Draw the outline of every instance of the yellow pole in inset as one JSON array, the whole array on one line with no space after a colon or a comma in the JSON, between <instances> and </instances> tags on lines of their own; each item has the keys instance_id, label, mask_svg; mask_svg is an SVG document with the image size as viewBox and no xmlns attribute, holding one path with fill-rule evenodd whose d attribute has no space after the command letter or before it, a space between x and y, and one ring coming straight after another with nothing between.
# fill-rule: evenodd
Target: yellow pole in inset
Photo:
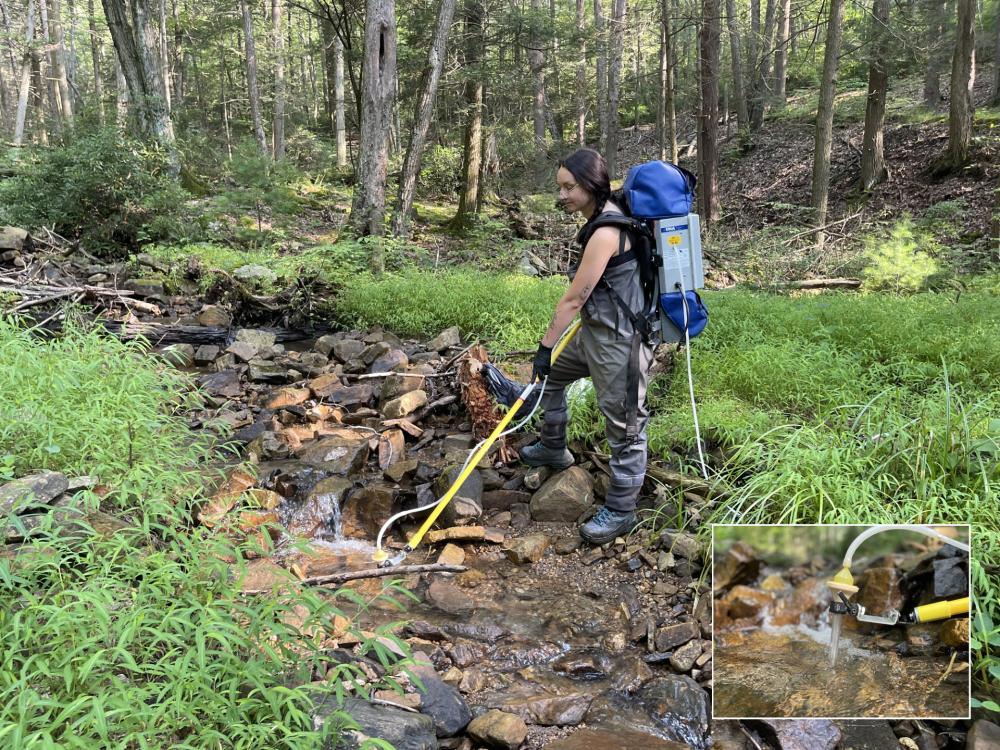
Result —
<instances>
[{"instance_id":1,"label":"yellow pole in inset","mask_svg":"<svg viewBox=\"0 0 1000 750\"><path fill-rule=\"evenodd\" d=\"M956 615L968 613L970 608L970 601L968 597L956 599L943 601L916 607L914 611L916 621L921 623L945 619Z\"/></svg>"}]
</instances>

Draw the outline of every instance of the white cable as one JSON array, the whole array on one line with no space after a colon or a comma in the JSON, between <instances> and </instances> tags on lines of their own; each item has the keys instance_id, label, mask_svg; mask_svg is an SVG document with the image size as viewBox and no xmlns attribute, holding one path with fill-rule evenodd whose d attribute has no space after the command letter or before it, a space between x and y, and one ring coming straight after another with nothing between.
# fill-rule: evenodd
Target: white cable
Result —
<instances>
[{"instance_id":1,"label":"white cable","mask_svg":"<svg viewBox=\"0 0 1000 750\"><path fill-rule=\"evenodd\" d=\"M696 444L703 477L708 480L709 474L707 465L704 456L696 403L693 385L693 376L692 372L689 327L689 313L685 289L683 283L684 272L681 263L679 249L675 254L678 271L678 281L677 285L681 291L682 306L684 311L684 328L686 363L688 387L696 439Z\"/></svg>"},{"instance_id":2,"label":"white cable","mask_svg":"<svg viewBox=\"0 0 1000 750\"><path fill-rule=\"evenodd\" d=\"M948 544L967 552L971 551L970 546L949 537L931 527L924 525L880 525L869 528L856 537L848 548L844 558L843 565L848 568L852 565L854 553L862 543L873 535L887 531L898 530L910 531L923 534L930 537L936 538Z\"/></svg>"}]
</instances>

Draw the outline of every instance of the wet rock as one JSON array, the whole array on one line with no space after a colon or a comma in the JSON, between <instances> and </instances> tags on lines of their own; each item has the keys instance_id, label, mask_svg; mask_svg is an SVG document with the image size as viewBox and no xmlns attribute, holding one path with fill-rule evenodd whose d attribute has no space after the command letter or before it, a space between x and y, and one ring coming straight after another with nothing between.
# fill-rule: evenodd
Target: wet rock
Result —
<instances>
[{"instance_id":1,"label":"wet rock","mask_svg":"<svg viewBox=\"0 0 1000 750\"><path fill-rule=\"evenodd\" d=\"M308 382L308 388L317 399L330 400L341 386L341 380L337 375L330 373L323 374L313 379ZM367 401L361 402L366 403Z\"/></svg>"},{"instance_id":2,"label":"wet rock","mask_svg":"<svg viewBox=\"0 0 1000 750\"><path fill-rule=\"evenodd\" d=\"M365 348L358 358L364 363L366 367L369 366L378 359L391 351L392 346L386 342L380 341L372 344Z\"/></svg>"},{"instance_id":3,"label":"wet rock","mask_svg":"<svg viewBox=\"0 0 1000 750\"><path fill-rule=\"evenodd\" d=\"M125 289L132 291L136 296L144 298L165 299L166 294L163 281L159 279L145 278L130 279L121 286Z\"/></svg>"},{"instance_id":4,"label":"wet rock","mask_svg":"<svg viewBox=\"0 0 1000 750\"><path fill-rule=\"evenodd\" d=\"M313 350L329 358L336 344L344 340L342 334L328 334L317 338L313 345ZM360 347L359 351L364 348Z\"/></svg>"},{"instance_id":5,"label":"wet rock","mask_svg":"<svg viewBox=\"0 0 1000 750\"><path fill-rule=\"evenodd\" d=\"M858 584L860 588L855 600L866 608L867 612L874 615L880 615L885 613L890 609L898 610L902 607L904 598L900 588L900 572L894 567L874 567L866 570L859 578Z\"/></svg>"},{"instance_id":6,"label":"wet rock","mask_svg":"<svg viewBox=\"0 0 1000 750\"><path fill-rule=\"evenodd\" d=\"M51 471L45 471L10 481L0 486L0 516L4 516L9 513L31 507L48 505L62 494L67 491L69 484L67 477L62 473Z\"/></svg>"},{"instance_id":7,"label":"wet rock","mask_svg":"<svg viewBox=\"0 0 1000 750\"><path fill-rule=\"evenodd\" d=\"M224 308L214 305L207 305L198 313L197 320L199 325L209 327L223 327L227 328L231 326L232 322L231 316Z\"/></svg>"},{"instance_id":8,"label":"wet rock","mask_svg":"<svg viewBox=\"0 0 1000 750\"><path fill-rule=\"evenodd\" d=\"M550 545L550 540L548 536L542 533L537 533L515 539L505 551L507 558L516 564L523 565L539 562Z\"/></svg>"},{"instance_id":9,"label":"wet rock","mask_svg":"<svg viewBox=\"0 0 1000 750\"><path fill-rule=\"evenodd\" d=\"M933 560L934 580L934 597L943 598L961 596L968 596L969 589L967 561L966 557L946 557Z\"/></svg>"},{"instance_id":10,"label":"wet rock","mask_svg":"<svg viewBox=\"0 0 1000 750\"><path fill-rule=\"evenodd\" d=\"M562 556L570 554L579 549L582 545L582 539L578 536L570 536L566 537L561 537L556 540L554 546L554 550L556 554Z\"/></svg>"},{"instance_id":11,"label":"wet rock","mask_svg":"<svg viewBox=\"0 0 1000 750\"><path fill-rule=\"evenodd\" d=\"M461 692L468 693L477 693L483 690L486 685L486 678L482 671L475 666L464 671L458 687Z\"/></svg>"},{"instance_id":12,"label":"wet rock","mask_svg":"<svg viewBox=\"0 0 1000 750\"><path fill-rule=\"evenodd\" d=\"M454 565L462 565L465 561L465 551L456 545L448 543L443 548L438 557L437 564Z\"/></svg>"},{"instance_id":13,"label":"wet rock","mask_svg":"<svg viewBox=\"0 0 1000 750\"><path fill-rule=\"evenodd\" d=\"M319 481L309 493L305 501L293 512L286 524L289 534L310 538L327 529L333 521L334 507L340 507L343 503L344 497L353 485L352 481L339 477L332 477Z\"/></svg>"},{"instance_id":14,"label":"wet rock","mask_svg":"<svg viewBox=\"0 0 1000 750\"><path fill-rule=\"evenodd\" d=\"M721 599L728 606L728 616L733 619L748 619L754 622L759 622L774 602L773 596L768 593L740 585L733 588Z\"/></svg>"},{"instance_id":15,"label":"wet rock","mask_svg":"<svg viewBox=\"0 0 1000 750\"><path fill-rule=\"evenodd\" d=\"M428 403L428 398L426 392L422 390L415 390L407 393L384 404L382 408L382 414L386 417L392 419L405 417Z\"/></svg>"},{"instance_id":16,"label":"wet rock","mask_svg":"<svg viewBox=\"0 0 1000 750\"><path fill-rule=\"evenodd\" d=\"M372 401L374 394L373 386L366 384L361 384L353 386L332 386L327 390L325 400L329 403L344 407L361 406L368 404Z\"/></svg>"},{"instance_id":17,"label":"wet rock","mask_svg":"<svg viewBox=\"0 0 1000 750\"><path fill-rule=\"evenodd\" d=\"M451 737L463 730L469 723L472 717L471 710L456 688L444 683L430 664L430 658L421 652L416 652L414 656L417 663L410 668L420 680L423 686L417 689L421 697L421 713L431 716L438 737Z\"/></svg>"},{"instance_id":18,"label":"wet rock","mask_svg":"<svg viewBox=\"0 0 1000 750\"><path fill-rule=\"evenodd\" d=\"M661 548L674 554L675 556L694 561L698 561L702 558L703 552L703 547L693 535L681 532L673 532L667 531L662 534L660 538L660 544Z\"/></svg>"},{"instance_id":19,"label":"wet rock","mask_svg":"<svg viewBox=\"0 0 1000 750\"><path fill-rule=\"evenodd\" d=\"M477 742L489 748L495 748L499 750L515 750L523 743L527 736L527 727L525 723L519 716L494 709L472 720L467 729L468 734Z\"/></svg>"},{"instance_id":20,"label":"wet rock","mask_svg":"<svg viewBox=\"0 0 1000 750\"><path fill-rule=\"evenodd\" d=\"M431 605L445 612L452 614L457 614L469 612L475 608L475 601L467 594L452 583L441 580L435 580L428 586L426 598Z\"/></svg>"},{"instance_id":21,"label":"wet rock","mask_svg":"<svg viewBox=\"0 0 1000 750\"><path fill-rule=\"evenodd\" d=\"M967 647L969 643L970 625L968 618L954 618L945 622L941 629L940 634L941 641L946 645L958 648Z\"/></svg>"},{"instance_id":22,"label":"wet rock","mask_svg":"<svg viewBox=\"0 0 1000 750\"><path fill-rule=\"evenodd\" d=\"M529 504L531 497L530 493L515 490L497 489L495 490L485 491L482 496L482 505L484 510L494 510L509 511L515 503L520 503Z\"/></svg>"},{"instance_id":23,"label":"wet rock","mask_svg":"<svg viewBox=\"0 0 1000 750\"><path fill-rule=\"evenodd\" d=\"M751 724L771 743L783 750L833 750L840 742L842 737L840 729L831 721L819 719L809 720L793 719L791 720L765 720L755 721Z\"/></svg>"},{"instance_id":24,"label":"wet rock","mask_svg":"<svg viewBox=\"0 0 1000 750\"><path fill-rule=\"evenodd\" d=\"M461 342L460 330L456 327L451 327L444 330L436 337L427 342L425 346L428 350L440 352L454 346L459 346Z\"/></svg>"},{"instance_id":25,"label":"wet rock","mask_svg":"<svg viewBox=\"0 0 1000 750\"><path fill-rule=\"evenodd\" d=\"M792 593L791 598L786 596L778 599L777 608L773 616L773 625L793 625L797 624L814 625L828 605L830 594L825 582L822 578L808 577L798 583Z\"/></svg>"},{"instance_id":26,"label":"wet rock","mask_svg":"<svg viewBox=\"0 0 1000 750\"><path fill-rule=\"evenodd\" d=\"M394 513L395 489L389 484L377 481L369 483L350 494L342 506L342 520L344 534L348 536L375 537L384 522Z\"/></svg>"},{"instance_id":27,"label":"wet rock","mask_svg":"<svg viewBox=\"0 0 1000 750\"><path fill-rule=\"evenodd\" d=\"M218 346L208 344L204 344L197 348L194 355L194 360L197 365L206 365L214 361L218 356L221 350Z\"/></svg>"},{"instance_id":28,"label":"wet rock","mask_svg":"<svg viewBox=\"0 0 1000 750\"><path fill-rule=\"evenodd\" d=\"M267 360L261 359L254 359L249 362L248 376L251 380L259 382L283 382L287 380L287 370L279 365Z\"/></svg>"},{"instance_id":29,"label":"wet rock","mask_svg":"<svg viewBox=\"0 0 1000 750\"><path fill-rule=\"evenodd\" d=\"M782 591L788 587L787 583L781 576L774 574L768 576L761 582L760 587L762 590L774 592L778 591Z\"/></svg>"},{"instance_id":30,"label":"wet rock","mask_svg":"<svg viewBox=\"0 0 1000 750\"><path fill-rule=\"evenodd\" d=\"M708 701L706 692L692 679L686 676L671 675L650 681L639 694L651 717L655 719L661 728L671 739L686 743L695 748L705 748L708 728Z\"/></svg>"},{"instance_id":31,"label":"wet rock","mask_svg":"<svg viewBox=\"0 0 1000 750\"><path fill-rule=\"evenodd\" d=\"M382 373L394 371L405 371L409 364L409 360L404 352L398 349L393 349L385 354L375 359L368 368L370 373Z\"/></svg>"},{"instance_id":32,"label":"wet rock","mask_svg":"<svg viewBox=\"0 0 1000 750\"><path fill-rule=\"evenodd\" d=\"M494 707L521 717L526 723L544 726L575 726L582 721L594 697L584 693L559 694L544 692L542 693L510 696L502 700L501 704Z\"/></svg>"},{"instance_id":33,"label":"wet rock","mask_svg":"<svg viewBox=\"0 0 1000 750\"><path fill-rule=\"evenodd\" d=\"M588 472L577 466L573 466L552 476L532 497L530 504L531 516L535 521L575 522L593 503L593 480Z\"/></svg>"},{"instance_id":34,"label":"wet rock","mask_svg":"<svg viewBox=\"0 0 1000 750\"><path fill-rule=\"evenodd\" d=\"M189 368L193 366L195 362L195 348L190 344L180 343L170 345L165 347L159 352L161 357L172 365L177 368Z\"/></svg>"},{"instance_id":35,"label":"wet rock","mask_svg":"<svg viewBox=\"0 0 1000 750\"><path fill-rule=\"evenodd\" d=\"M389 376L384 379L380 392L380 402L384 404L405 394L413 391L424 390L425 378L414 376L420 372L415 368L410 368L410 374L394 374Z\"/></svg>"},{"instance_id":36,"label":"wet rock","mask_svg":"<svg viewBox=\"0 0 1000 750\"><path fill-rule=\"evenodd\" d=\"M966 744L967 750L996 750L1000 749L1000 726L984 719L978 719L973 724L968 734Z\"/></svg>"},{"instance_id":37,"label":"wet rock","mask_svg":"<svg viewBox=\"0 0 1000 750\"><path fill-rule=\"evenodd\" d=\"M261 434L254 438L247 446L247 452L258 456L258 460L266 460L286 458L290 456L290 451L287 445L275 432L268 430L264 430Z\"/></svg>"},{"instance_id":38,"label":"wet rock","mask_svg":"<svg viewBox=\"0 0 1000 750\"><path fill-rule=\"evenodd\" d=\"M428 716L347 697L342 709L348 713L360 727L360 731L344 731L327 749L357 750L365 738L373 737L383 739L388 742L397 750L438 750L439 746L433 720ZM314 714L314 721L321 724L339 709L336 699L331 698L319 705ZM334 719L340 725L340 719Z\"/></svg>"},{"instance_id":39,"label":"wet rock","mask_svg":"<svg viewBox=\"0 0 1000 750\"><path fill-rule=\"evenodd\" d=\"M402 430L396 429L390 429L382 433L379 438L378 449L378 456L379 466L383 471L389 468L393 464L405 459L405 439Z\"/></svg>"},{"instance_id":40,"label":"wet rock","mask_svg":"<svg viewBox=\"0 0 1000 750\"><path fill-rule=\"evenodd\" d=\"M695 662L702 653L702 646L700 640L692 640L677 649L670 658L669 663L674 670L681 673L688 673L693 667Z\"/></svg>"},{"instance_id":41,"label":"wet rock","mask_svg":"<svg viewBox=\"0 0 1000 750\"><path fill-rule=\"evenodd\" d=\"M302 404L309 399L310 395L309 389L289 387L279 389L271 395L266 403L266 408L274 410Z\"/></svg>"},{"instance_id":42,"label":"wet rock","mask_svg":"<svg viewBox=\"0 0 1000 750\"><path fill-rule=\"evenodd\" d=\"M689 745L668 740L630 728L618 725L590 727L575 732L569 736L546 744L545 750L685 750Z\"/></svg>"},{"instance_id":43,"label":"wet rock","mask_svg":"<svg viewBox=\"0 0 1000 750\"><path fill-rule=\"evenodd\" d=\"M322 353L332 356L341 363L346 363L355 359L359 359L361 354L366 348L364 344L357 340L349 338L330 342L330 347L320 346L321 339L317 341L316 349ZM329 337L322 337L325 339Z\"/></svg>"},{"instance_id":44,"label":"wet rock","mask_svg":"<svg viewBox=\"0 0 1000 750\"><path fill-rule=\"evenodd\" d=\"M645 662L637 658L630 658L612 673L612 688L622 694L631 695L639 691L643 685L653 678L653 672Z\"/></svg>"},{"instance_id":45,"label":"wet rock","mask_svg":"<svg viewBox=\"0 0 1000 750\"><path fill-rule=\"evenodd\" d=\"M871 721L850 721L838 722L841 735L841 747L853 750L899 750L901 745L888 722L873 720ZM785 722L773 722L777 725Z\"/></svg>"},{"instance_id":46,"label":"wet rock","mask_svg":"<svg viewBox=\"0 0 1000 750\"><path fill-rule=\"evenodd\" d=\"M242 591L278 589L290 584L294 577L290 572L267 559L256 559L248 562L243 570L243 576L239 580L239 585Z\"/></svg>"},{"instance_id":47,"label":"wet rock","mask_svg":"<svg viewBox=\"0 0 1000 750\"><path fill-rule=\"evenodd\" d=\"M469 522L478 519L482 514L481 500L483 492L482 478L478 469L472 469L449 503L442 512L440 518L443 525L451 526ZM462 468L460 464L451 464L444 469L436 479L435 488L438 497L443 496L460 476Z\"/></svg>"},{"instance_id":48,"label":"wet rock","mask_svg":"<svg viewBox=\"0 0 1000 750\"><path fill-rule=\"evenodd\" d=\"M342 436L338 435L323 438L307 447L300 453L300 457L303 462L319 467L332 474L346 475L355 473L366 463L369 451L369 442L367 436Z\"/></svg>"},{"instance_id":49,"label":"wet rock","mask_svg":"<svg viewBox=\"0 0 1000 750\"><path fill-rule=\"evenodd\" d=\"M551 662L551 667L555 672L563 674L575 679L586 680L606 679L615 667L610 656L606 653L597 649L576 649L561 655Z\"/></svg>"},{"instance_id":50,"label":"wet rock","mask_svg":"<svg viewBox=\"0 0 1000 750\"><path fill-rule=\"evenodd\" d=\"M553 470L549 467L544 466L542 467L534 467L528 470L523 477L523 483L526 488L530 490L537 490L551 477Z\"/></svg>"},{"instance_id":51,"label":"wet rock","mask_svg":"<svg viewBox=\"0 0 1000 750\"><path fill-rule=\"evenodd\" d=\"M235 340L241 342L247 342L259 350L273 348L276 342L276 334L258 329L243 329L237 330Z\"/></svg>"},{"instance_id":52,"label":"wet rock","mask_svg":"<svg viewBox=\"0 0 1000 750\"><path fill-rule=\"evenodd\" d=\"M234 369L225 369L216 373L200 376L197 380L202 389L210 396L229 398L234 398L242 395L242 388L240 384L239 372Z\"/></svg>"},{"instance_id":53,"label":"wet rock","mask_svg":"<svg viewBox=\"0 0 1000 750\"><path fill-rule=\"evenodd\" d=\"M511 508L511 528L518 530L527 528L531 522L530 505L521 503L515 503Z\"/></svg>"},{"instance_id":54,"label":"wet rock","mask_svg":"<svg viewBox=\"0 0 1000 750\"><path fill-rule=\"evenodd\" d=\"M759 575L761 563L752 547L744 542L740 541L733 544L720 561L715 564L714 573L714 585L716 591L722 591L738 584L745 583L753 583Z\"/></svg>"},{"instance_id":55,"label":"wet rock","mask_svg":"<svg viewBox=\"0 0 1000 750\"><path fill-rule=\"evenodd\" d=\"M309 375L317 375L322 374L323 370L326 369L329 363L327 357L317 352L306 352L301 354L296 364L297 368L303 370Z\"/></svg>"},{"instance_id":56,"label":"wet rock","mask_svg":"<svg viewBox=\"0 0 1000 750\"><path fill-rule=\"evenodd\" d=\"M391 463L384 471L384 475L389 479L397 483L402 481L406 476L412 474L416 469L419 462L415 459L404 459Z\"/></svg>"},{"instance_id":57,"label":"wet rock","mask_svg":"<svg viewBox=\"0 0 1000 750\"><path fill-rule=\"evenodd\" d=\"M697 623L693 622L686 622L662 627L657 630L655 636L655 646L657 651L669 651L688 642L699 636L700 629Z\"/></svg>"},{"instance_id":58,"label":"wet rock","mask_svg":"<svg viewBox=\"0 0 1000 750\"><path fill-rule=\"evenodd\" d=\"M224 350L244 362L247 362L257 357L258 350L256 346L246 341L235 341Z\"/></svg>"},{"instance_id":59,"label":"wet rock","mask_svg":"<svg viewBox=\"0 0 1000 750\"><path fill-rule=\"evenodd\" d=\"M427 544L435 544L443 541L466 542L477 542L484 541L487 536L486 528L482 526L464 526L460 527L453 527L430 531L426 537Z\"/></svg>"}]
</instances>

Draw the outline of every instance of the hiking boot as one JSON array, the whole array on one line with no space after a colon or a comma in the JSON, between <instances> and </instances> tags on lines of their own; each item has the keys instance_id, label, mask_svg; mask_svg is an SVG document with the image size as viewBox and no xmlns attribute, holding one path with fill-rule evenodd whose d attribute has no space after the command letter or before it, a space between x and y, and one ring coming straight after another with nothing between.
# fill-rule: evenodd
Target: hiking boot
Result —
<instances>
[{"instance_id":1,"label":"hiking boot","mask_svg":"<svg viewBox=\"0 0 1000 750\"><path fill-rule=\"evenodd\" d=\"M625 534L632 530L636 523L636 514L632 511L614 511L603 505L596 514L586 523L579 528L581 537L592 544L602 545L612 541L617 537Z\"/></svg>"},{"instance_id":2,"label":"hiking boot","mask_svg":"<svg viewBox=\"0 0 1000 750\"><path fill-rule=\"evenodd\" d=\"M551 448L544 445L540 440L520 450L521 461L532 467L548 466L560 470L566 469L574 464L575 459L567 448Z\"/></svg>"}]
</instances>

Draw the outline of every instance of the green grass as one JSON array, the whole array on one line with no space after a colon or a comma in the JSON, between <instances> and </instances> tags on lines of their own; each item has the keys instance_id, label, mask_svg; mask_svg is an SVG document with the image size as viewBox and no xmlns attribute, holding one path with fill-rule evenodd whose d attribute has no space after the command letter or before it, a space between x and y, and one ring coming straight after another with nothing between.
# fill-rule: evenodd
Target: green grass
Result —
<instances>
[{"instance_id":1,"label":"green grass","mask_svg":"<svg viewBox=\"0 0 1000 750\"><path fill-rule=\"evenodd\" d=\"M214 459L209 441L189 431L180 408L193 397L185 378L135 344L70 327L60 339L44 342L0 319L0 482L44 468L75 475L90 474L107 492L77 492L71 505L87 515L69 526L50 513L29 542L0 550L0 746L22 748L274 748L311 750L335 741L350 717L336 713L321 729L313 726L312 706L328 697L363 690L364 675L356 665L331 665L313 628L330 626L348 597L352 611L368 606L349 591L300 590L291 586L286 595L244 596L240 586L249 556L260 548L191 524L194 504L201 499L202 467ZM97 509L130 523L131 533L95 529ZM393 671L399 667L382 644L367 638L362 647ZM390 623L377 632L395 641ZM18 523L8 516L4 528Z\"/></svg>"}]
</instances>

